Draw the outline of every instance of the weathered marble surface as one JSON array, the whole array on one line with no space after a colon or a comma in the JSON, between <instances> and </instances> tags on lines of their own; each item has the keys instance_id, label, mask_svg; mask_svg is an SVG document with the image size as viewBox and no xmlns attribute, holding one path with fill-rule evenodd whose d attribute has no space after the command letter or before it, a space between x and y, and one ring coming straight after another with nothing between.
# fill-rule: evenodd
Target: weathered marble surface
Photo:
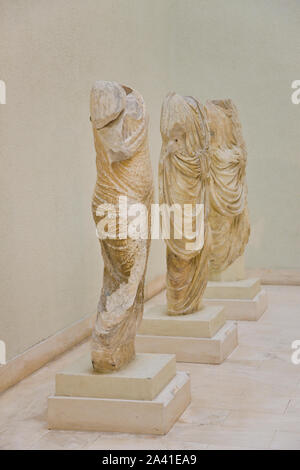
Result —
<instances>
[{"instance_id":1,"label":"weathered marble surface","mask_svg":"<svg viewBox=\"0 0 300 470\"><path fill-rule=\"evenodd\" d=\"M250 226L248 213L247 198L246 170L247 154L237 110L231 99L219 100L207 101L205 106L210 132L210 174L209 197L209 223L211 230L211 251L209 265L210 280L218 278L218 274L227 268L243 254L250 235Z\"/></svg>"},{"instance_id":2,"label":"weathered marble surface","mask_svg":"<svg viewBox=\"0 0 300 470\"><path fill-rule=\"evenodd\" d=\"M118 205L119 196L127 196L129 204L142 203L149 209L152 201L153 193L153 186L148 144L148 120L144 100L137 91L114 82L97 81L93 87L91 93L91 115L96 153L97 178L92 205L93 215L96 226L101 220L102 216L97 214L97 209L100 204L109 204ZM100 239L102 255L104 260L104 272L103 285L99 303L96 323L93 331L92 358L94 369L99 372L119 369L133 359L135 352L134 343L137 326L142 316L144 299L144 284L150 239L134 239L128 237L124 239ZM122 229L122 220L118 218L116 236ZM148 234L150 234L150 218L148 224Z\"/></svg>"},{"instance_id":3,"label":"weathered marble surface","mask_svg":"<svg viewBox=\"0 0 300 470\"><path fill-rule=\"evenodd\" d=\"M206 286L208 275L209 238L208 213L208 186L209 168L208 163L209 133L205 111L198 101L191 97L183 97L175 93L169 93L163 102L161 116L161 124L162 146L159 167L159 203L171 206L177 204L183 209L185 204L204 204L205 209L204 220L204 246L197 242L196 237L190 238L184 233L181 238L176 238L176 231L181 228L176 226L176 222L171 217L170 224L170 238L165 240L167 247L167 303L169 315L188 314L198 311L201 306L201 299ZM193 213L192 222L195 226L196 221ZM195 243L193 249L189 248L191 243Z\"/></svg>"},{"instance_id":4,"label":"weathered marble surface","mask_svg":"<svg viewBox=\"0 0 300 470\"><path fill-rule=\"evenodd\" d=\"M208 101L203 105L194 97L183 97L175 93L169 93L162 104L161 123L162 146L159 169L160 204L177 205L183 211L185 204L204 204L204 244L200 245L196 243L193 249L187 249L187 244L197 241L186 236L178 237L178 231L182 229L175 219L171 219L171 238L165 240L167 247L167 303L169 315L188 314L199 310L208 279L215 280L242 255L249 238L250 228L247 203L246 164L247 156L236 107L231 100L218 100ZM195 216L190 224L195 227Z\"/></svg>"}]
</instances>

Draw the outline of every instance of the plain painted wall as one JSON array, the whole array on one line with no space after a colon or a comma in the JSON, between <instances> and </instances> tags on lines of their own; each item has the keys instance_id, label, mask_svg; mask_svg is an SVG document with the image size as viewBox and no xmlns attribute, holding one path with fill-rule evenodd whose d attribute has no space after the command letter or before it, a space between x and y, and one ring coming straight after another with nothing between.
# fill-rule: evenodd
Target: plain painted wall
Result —
<instances>
[{"instance_id":1,"label":"plain painted wall","mask_svg":"<svg viewBox=\"0 0 300 470\"><path fill-rule=\"evenodd\" d=\"M101 284L102 263L90 210L91 198L95 181L95 154L89 118L89 90L95 79L115 80L138 89L144 96L150 116L150 136L151 154L156 185L160 143L159 124L160 108L163 97L170 90L197 96L202 100L231 97L238 106L248 149L248 175L249 199L252 233L246 256L248 267L287 268L300 268L300 219L299 214L300 146L299 127L300 107L291 103L291 82L299 78L299 60L300 2L295 0L53 0L0 0L0 79L7 83L6 105L0 105L1 197L0 225L1 235L1 295L0 338L6 342L8 358L12 358L34 344L95 311ZM165 270L163 242L152 243L147 279L151 279Z\"/></svg>"}]
</instances>

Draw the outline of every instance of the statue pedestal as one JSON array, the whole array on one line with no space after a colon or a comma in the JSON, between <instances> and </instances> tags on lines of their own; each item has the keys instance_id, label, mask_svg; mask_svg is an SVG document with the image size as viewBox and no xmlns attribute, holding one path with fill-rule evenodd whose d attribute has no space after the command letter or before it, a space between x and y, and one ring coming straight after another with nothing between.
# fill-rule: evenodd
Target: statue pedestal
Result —
<instances>
[{"instance_id":1,"label":"statue pedestal","mask_svg":"<svg viewBox=\"0 0 300 470\"><path fill-rule=\"evenodd\" d=\"M189 375L183 372L176 372L175 355L153 354L137 354L134 360L121 370L104 374L93 372L89 353L66 369L56 375L56 386L55 395L48 398L48 425L49 429L120 432L131 433L166 434L188 405L191 399Z\"/></svg>"},{"instance_id":2,"label":"statue pedestal","mask_svg":"<svg viewBox=\"0 0 300 470\"><path fill-rule=\"evenodd\" d=\"M242 255L230 266L223 271L210 274L209 280L204 295L205 302L210 305L223 306L226 319L231 320L242 320L247 321L258 320L266 310L267 306L267 295L265 290L261 289L260 279L256 278L246 278L244 255Z\"/></svg>"},{"instance_id":3,"label":"statue pedestal","mask_svg":"<svg viewBox=\"0 0 300 470\"><path fill-rule=\"evenodd\" d=\"M225 322L224 307L205 305L201 310L193 314L174 316L168 316L166 306L155 306L146 310L136 340L136 349L140 352L148 352L171 353L176 354L176 360L179 362L185 362L218 364L224 361L235 348L238 344L237 327L234 322Z\"/></svg>"},{"instance_id":4,"label":"statue pedestal","mask_svg":"<svg viewBox=\"0 0 300 470\"><path fill-rule=\"evenodd\" d=\"M257 277L251 279L247 279L231 281L209 281L204 294L204 299L207 304L217 306L223 305L224 309L224 314L227 320L242 320L246 321L257 320L261 317L267 307L267 295L265 290L261 289L260 281Z\"/></svg>"}]
</instances>

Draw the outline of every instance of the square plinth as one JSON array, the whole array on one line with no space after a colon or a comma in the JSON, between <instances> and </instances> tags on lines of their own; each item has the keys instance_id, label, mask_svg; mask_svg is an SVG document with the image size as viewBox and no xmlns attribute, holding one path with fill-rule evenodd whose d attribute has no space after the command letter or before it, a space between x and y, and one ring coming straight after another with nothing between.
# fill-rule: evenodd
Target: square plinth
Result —
<instances>
[{"instance_id":1,"label":"square plinth","mask_svg":"<svg viewBox=\"0 0 300 470\"><path fill-rule=\"evenodd\" d=\"M209 281L207 285L206 289L204 293L204 300L209 299L253 299L261 290L259 278L251 278L235 281L230 281L226 282L222 281Z\"/></svg>"},{"instance_id":2,"label":"square plinth","mask_svg":"<svg viewBox=\"0 0 300 470\"><path fill-rule=\"evenodd\" d=\"M182 315L168 315L166 305L157 305L145 311L138 333L148 335L171 336L196 337L210 338L225 324L225 318L222 306L204 305L202 309L192 314Z\"/></svg>"},{"instance_id":3,"label":"square plinth","mask_svg":"<svg viewBox=\"0 0 300 470\"><path fill-rule=\"evenodd\" d=\"M154 399L176 374L176 363L174 355L162 354L137 354L134 360L121 370L108 373L100 373L94 372L91 362L90 353L79 359L65 370L56 375L56 395L65 396L87 397L113 399L146 400L150 400Z\"/></svg>"},{"instance_id":4,"label":"square plinth","mask_svg":"<svg viewBox=\"0 0 300 470\"><path fill-rule=\"evenodd\" d=\"M222 363L236 347L238 343L237 323L227 321L224 325L212 338L204 338L176 336L146 335L137 335L136 340L136 350L140 352L148 352L171 353L176 354L176 361L181 362L216 364Z\"/></svg>"},{"instance_id":5,"label":"square plinth","mask_svg":"<svg viewBox=\"0 0 300 470\"><path fill-rule=\"evenodd\" d=\"M263 314L266 311L268 303L266 290L262 289L253 299L205 299L206 302L212 305L221 305L224 309L224 315L227 320L252 321L258 320Z\"/></svg>"},{"instance_id":6,"label":"square plinth","mask_svg":"<svg viewBox=\"0 0 300 470\"><path fill-rule=\"evenodd\" d=\"M48 398L48 429L92 431L98 431L153 434L166 434L183 412L189 404L191 400L190 381L189 375L184 372L177 372L175 376L153 400L131 400L78 397L73 397L53 396Z\"/></svg>"}]
</instances>

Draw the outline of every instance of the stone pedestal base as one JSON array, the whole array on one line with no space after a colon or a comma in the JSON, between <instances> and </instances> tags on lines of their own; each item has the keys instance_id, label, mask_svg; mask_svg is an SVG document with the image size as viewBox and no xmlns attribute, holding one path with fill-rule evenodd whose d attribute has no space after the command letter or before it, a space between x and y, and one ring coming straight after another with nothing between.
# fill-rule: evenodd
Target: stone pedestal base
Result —
<instances>
[{"instance_id":1,"label":"stone pedestal base","mask_svg":"<svg viewBox=\"0 0 300 470\"><path fill-rule=\"evenodd\" d=\"M225 318L229 320L242 320L247 321L258 320L266 310L267 306L267 295L265 290L261 289L260 281L257 277L252 279L247 279L227 282L217 281L209 281L204 294L204 299L207 304L217 306L223 306Z\"/></svg>"},{"instance_id":2,"label":"stone pedestal base","mask_svg":"<svg viewBox=\"0 0 300 470\"><path fill-rule=\"evenodd\" d=\"M85 356L70 367L56 376L56 394L48 398L48 429L77 430L156 434L166 434L189 404L191 400L189 375L183 372L176 372L175 356L159 354L137 354L135 359L127 366L119 371L102 374L94 372L91 364L90 355Z\"/></svg>"},{"instance_id":3,"label":"stone pedestal base","mask_svg":"<svg viewBox=\"0 0 300 470\"><path fill-rule=\"evenodd\" d=\"M250 279L246 279L234 281L209 281L205 290L204 295L205 300L208 299L251 299L255 297L261 290L260 281L258 278L252 278Z\"/></svg>"},{"instance_id":4,"label":"stone pedestal base","mask_svg":"<svg viewBox=\"0 0 300 470\"><path fill-rule=\"evenodd\" d=\"M209 306L205 305L200 311L192 314L177 316L171 316L167 315L166 306L156 306L151 308L145 312L136 340L136 349L140 352L148 352L171 353L176 354L176 360L179 362L185 362L218 364L224 361L229 354L234 350L238 343L237 328L236 324L232 322L225 322L223 307L217 306Z\"/></svg>"}]
</instances>

